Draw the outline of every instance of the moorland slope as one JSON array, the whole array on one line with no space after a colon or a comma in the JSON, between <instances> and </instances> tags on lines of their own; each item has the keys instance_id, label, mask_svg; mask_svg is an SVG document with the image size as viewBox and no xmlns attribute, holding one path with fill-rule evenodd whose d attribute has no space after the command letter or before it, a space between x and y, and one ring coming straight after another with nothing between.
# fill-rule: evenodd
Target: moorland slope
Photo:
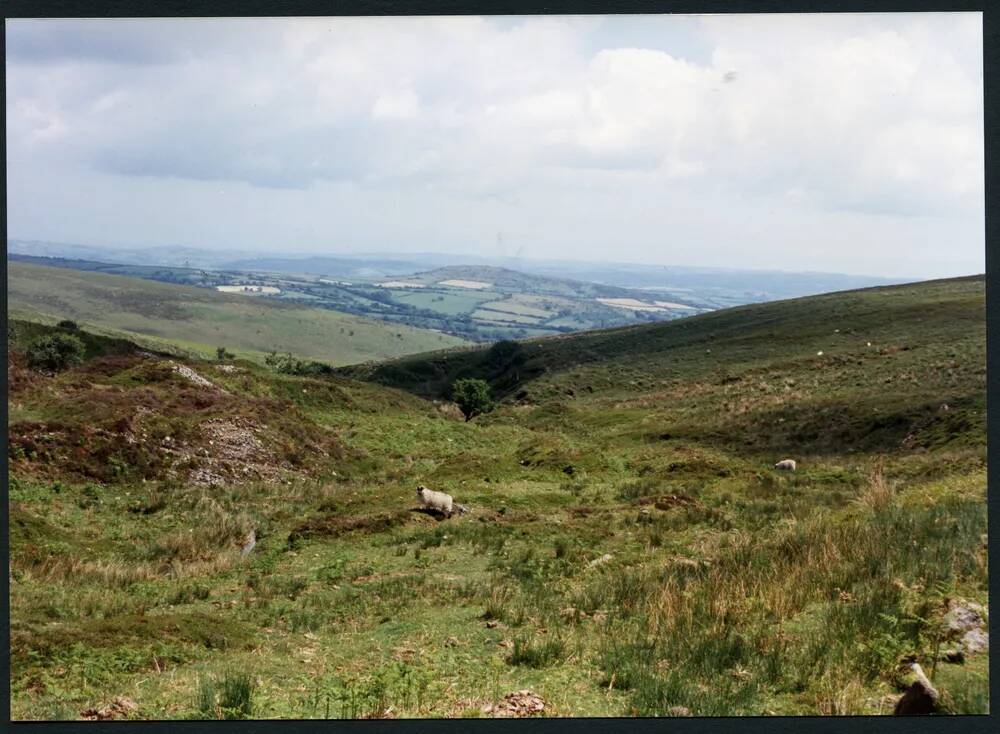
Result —
<instances>
[{"instance_id":1,"label":"moorland slope","mask_svg":"<svg viewBox=\"0 0 1000 734\"><path fill-rule=\"evenodd\" d=\"M917 660L941 692L941 711L966 714L988 710L987 661L948 620L987 601L984 282L980 277L837 294L743 308L662 324L416 357L323 377L286 376L251 361L212 363L153 354L90 335L87 362L51 376L28 368L24 354L46 326L13 324L9 348L12 700L14 718L79 717L96 710L144 718L466 716L530 713L513 692L529 689L544 702L540 715L726 715L890 713L906 681L907 665ZM459 375L485 376L504 399L494 411L466 423L441 396ZM450 493L470 511L443 521L413 510L417 483ZM799 462L794 474L772 469L784 457Z\"/></svg>"}]
</instances>

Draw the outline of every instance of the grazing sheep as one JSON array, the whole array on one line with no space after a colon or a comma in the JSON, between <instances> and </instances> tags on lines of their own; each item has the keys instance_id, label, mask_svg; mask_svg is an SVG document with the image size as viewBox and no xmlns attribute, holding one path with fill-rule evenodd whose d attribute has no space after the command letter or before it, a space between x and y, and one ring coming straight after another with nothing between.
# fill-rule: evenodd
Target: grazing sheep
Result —
<instances>
[{"instance_id":1,"label":"grazing sheep","mask_svg":"<svg viewBox=\"0 0 1000 734\"><path fill-rule=\"evenodd\" d=\"M796 471L796 464L795 460L789 459L785 459L778 462L773 467L778 470Z\"/></svg>"},{"instance_id":2,"label":"grazing sheep","mask_svg":"<svg viewBox=\"0 0 1000 734\"><path fill-rule=\"evenodd\" d=\"M416 490L421 506L449 517L453 515L456 510L461 514L466 513L466 508L462 505L454 503L452 496L442 492L431 490L421 484Z\"/></svg>"}]
</instances>

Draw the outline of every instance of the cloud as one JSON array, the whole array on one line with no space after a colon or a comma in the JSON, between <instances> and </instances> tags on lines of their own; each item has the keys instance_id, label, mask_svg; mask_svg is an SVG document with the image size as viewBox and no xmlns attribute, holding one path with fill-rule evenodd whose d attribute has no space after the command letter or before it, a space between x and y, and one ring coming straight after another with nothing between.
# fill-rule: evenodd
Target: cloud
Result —
<instances>
[{"instance_id":1,"label":"cloud","mask_svg":"<svg viewBox=\"0 0 1000 734\"><path fill-rule=\"evenodd\" d=\"M299 193L342 186L394 205L408 195L457 217L471 217L480 205L505 208L510 230L546 229L562 248L573 224L572 204L589 198L603 217L628 208L639 226L670 226L653 212L657 201L712 201L716 217L748 207L813 216L920 218L930 215L976 222L983 207L982 40L979 14L675 16L629 17L243 19L239 20L9 21L7 28L9 186L16 186L26 168L58 176L128 180L205 183ZM527 202L564 216L562 239L543 226ZM689 240L718 228L706 216L687 223Z\"/></svg>"}]
</instances>

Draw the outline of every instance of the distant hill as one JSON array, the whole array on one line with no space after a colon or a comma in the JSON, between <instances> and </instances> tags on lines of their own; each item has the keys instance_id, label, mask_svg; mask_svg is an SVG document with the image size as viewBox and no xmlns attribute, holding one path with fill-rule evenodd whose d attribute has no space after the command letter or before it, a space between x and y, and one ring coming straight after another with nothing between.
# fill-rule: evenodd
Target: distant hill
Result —
<instances>
[{"instance_id":1,"label":"distant hill","mask_svg":"<svg viewBox=\"0 0 1000 734\"><path fill-rule=\"evenodd\" d=\"M493 266L474 265L450 266L408 275L377 277L337 276L284 273L256 270L220 270L207 268L111 263L86 259L48 257L13 253L8 256L9 261L142 278L168 283L226 290L250 284L268 289L268 299L306 307L352 314L416 328L440 331L464 339L487 342L676 318L706 310L696 299L522 273Z\"/></svg>"},{"instance_id":2,"label":"distant hill","mask_svg":"<svg viewBox=\"0 0 1000 734\"><path fill-rule=\"evenodd\" d=\"M462 340L446 334L362 318L325 309L314 309L249 295L231 295L210 290L101 273L49 267L15 261L8 264L8 313L30 319L51 321L68 318L115 335L124 335L157 345L168 344L200 354L213 354L217 346L224 346L235 353L258 359L270 351L289 352L332 364L341 365L462 344Z\"/></svg>"},{"instance_id":3,"label":"distant hill","mask_svg":"<svg viewBox=\"0 0 1000 734\"><path fill-rule=\"evenodd\" d=\"M841 353L872 355L884 349L908 349L926 342L945 339L949 330L970 328L985 339L984 276L857 290L726 309L670 322L602 330L493 346L484 346L402 358L382 364L347 368L342 372L430 397L445 397L453 380L462 377L480 377L488 380L500 396L510 396L536 379L557 380L558 375L582 368L602 375L601 387L611 387L635 374L647 378L673 378L707 374L729 365L766 361L779 353L803 359L838 359ZM573 379L564 380L569 390Z\"/></svg>"},{"instance_id":4,"label":"distant hill","mask_svg":"<svg viewBox=\"0 0 1000 734\"><path fill-rule=\"evenodd\" d=\"M631 289L656 289L667 301L682 298L706 308L715 308L902 282L907 279L819 272L806 272L583 261L481 255L473 252L459 254L374 252L365 254L341 253L326 255L295 253L286 249L280 254L234 250L181 247L118 248L12 239L8 243L8 253L148 266L185 267L355 279L408 275L453 266L490 266L550 278L575 280Z\"/></svg>"}]
</instances>

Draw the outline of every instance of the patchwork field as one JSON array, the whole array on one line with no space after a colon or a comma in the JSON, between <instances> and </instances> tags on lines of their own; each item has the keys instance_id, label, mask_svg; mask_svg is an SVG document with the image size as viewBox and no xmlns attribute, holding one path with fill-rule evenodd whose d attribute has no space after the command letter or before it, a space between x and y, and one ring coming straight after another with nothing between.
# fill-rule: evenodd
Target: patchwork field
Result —
<instances>
[{"instance_id":1,"label":"patchwork field","mask_svg":"<svg viewBox=\"0 0 1000 734\"><path fill-rule=\"evenodd\" d=\"M265 298L258 294L227 294L201 288L161 283L113 275L11 262L8 271L8 307L13 315L54 322L68 317L89 328L113 335L127 336L155 348L177 347L193 354L211 356L220 345L241 357L261 360L270 351L291 352L299 356L339 365L462 344L462 340L446 334L360 318L356 316L323 309L310 309Z\"/></svg>"},{"instance_id":2,"label":"patchwork field","mask_svg":"<svg viewBox=\"0 0 1000 734\"><path fill-rule=\"evenodd\" d=\"M306 718L541 716L643 716L891 713L917 661L939 689L943 714L988 711L987 659L953 622L961 609L982 633L987 602L984 282L981 277L852 292L739 308L671 322L420 355L317 377L296 377L248 360L202 361L141 352L128 343L84 333L87 361L53 376L27 366L31 344L53 326L10 322L11 689L13 718ZM446 397L458 377L485 378L500 402L495 410L466 422ZM452 494L469 512L443 520L414 510L418 483ZM798 461L795 473L773 470L784 457Z\"/></svg>"},{"instance_id":3,"label":"patchwork field","mask_svg":"<svg viewBox=\"0 0 1000 734\"><path fill-rule=\"evenodd\" d=\"M260 296L271 302L328 310L423 330L431 330L473 342L490 342L501 339L540 336L677 318L709 309L708 303L683 292L672 295L691 304L655 305L655 298L664 296L615 286L533 275L497 267L451 266L395 277L356 276L346 281L309 273L285 273L111 264L99 262L13 255L17 264L49 265L76 271L138 277L179 285L191 285L248 296ZM644 306L624 308L599 301L624 299ZM425 350L446 345L425 345ZM516 318L493 313L517 314Z\"/></svg>"}]
</instances>

